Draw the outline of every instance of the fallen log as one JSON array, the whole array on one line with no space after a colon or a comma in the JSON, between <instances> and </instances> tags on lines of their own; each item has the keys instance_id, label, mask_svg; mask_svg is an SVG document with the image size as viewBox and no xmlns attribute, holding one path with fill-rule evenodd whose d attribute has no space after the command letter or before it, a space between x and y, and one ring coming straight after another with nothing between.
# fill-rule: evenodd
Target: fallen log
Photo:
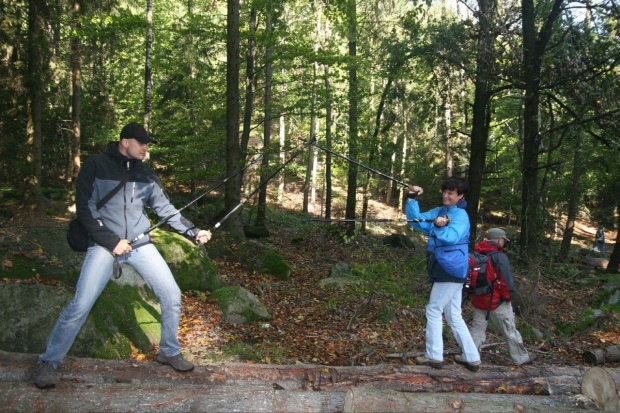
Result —
<instances>
[{"instance_id":1,"label":"fallen log","mask_svg":"<svg viewBox=\"0 0 620 413\"><path fill-rule=\"evenodd\" d=\"M445 393L440 394L420 393L405 393L387 390L351 388L346 394L343 413L369 413L380 412L384 413L399 412L405 413L412 412L420 413L429 412L489 413L502 412L583 412L584 408L590 410L597 410L596 405L591 401L583 397L551 396L533 396L498 394Z\"/></svg>"},{"instance_id":2,"label":"fallen log","mask_svg":"<svg viewBox=\"0 0 620 413\"><path fill-rule=\"evenodd\" d=\"M131 385L199 385L203 386L234 385L244 386L267 385L291 391L347 391L350 387L371 388L404 392L427 392L492 393L546 395L581 394L581 379L588 369L584 367L567 367L532 365L519 367L482 365L479 371L474 373L457 364L446 364L444 369L437 370L424 366L390 365L359 366L355 367L341 366L335 367L299 364L293 365L264 365L240 363L226 363L215 366L197 366L193 372L180 374L167 367L153 362L139 362L128 360L104 360L67 357L66 361L58 371L62 382L91 384L116 383ZM33 382L36 365L36 355L0 351L0 382ZM620 369L607 369L616 383L620 383Z\"/></svg>"},{"instance_id":3,"label":"fallen log","mask_svg":"<svg viewBox=\"0 0 620 413\"><path fill-rule=\"evenodd\" d=\"M620 345L616 345L603 348L598 348L591 350L585 351L583 357L583 361L591 365L598 365L606 363L620 361Z\"/></svg>"}]
</instances>

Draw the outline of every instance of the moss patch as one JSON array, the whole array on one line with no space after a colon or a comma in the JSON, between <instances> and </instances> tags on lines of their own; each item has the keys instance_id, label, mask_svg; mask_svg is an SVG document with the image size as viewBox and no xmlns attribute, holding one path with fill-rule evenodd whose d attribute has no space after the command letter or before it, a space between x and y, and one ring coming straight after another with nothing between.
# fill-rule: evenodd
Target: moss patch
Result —
<instances>
[{"instance_id":1,"label":"moss patch","mask_svg":"<svg viewBox=\"0 0 620 413\"><path fill-rule=\"evenodd\" d=\"M279 254L271 250L265 250L261 257L261 264L260 269L262 273L273 276L281 280L286 281L290 279L291 273L291 265Z\"/></svg>"}]
</instances>

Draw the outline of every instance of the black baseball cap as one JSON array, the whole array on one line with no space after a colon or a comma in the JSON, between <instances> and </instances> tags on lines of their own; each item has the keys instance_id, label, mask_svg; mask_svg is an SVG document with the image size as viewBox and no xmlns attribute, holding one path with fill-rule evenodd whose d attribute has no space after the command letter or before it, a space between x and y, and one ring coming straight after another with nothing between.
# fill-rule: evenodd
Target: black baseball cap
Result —
<instances>
[{"instance_id":1,"label":"black baseball cap","mask_svg":"<svg viewBox=\"0 0 620 413\"><path fill-rule=\"evenodd\" d=\"M144 127L137 123L133 122L124 126L120 134L120 138L135 139L141 143L145 144L150 143L156 143L156 142L145 129Z\"/></svg>"}]
</instances>

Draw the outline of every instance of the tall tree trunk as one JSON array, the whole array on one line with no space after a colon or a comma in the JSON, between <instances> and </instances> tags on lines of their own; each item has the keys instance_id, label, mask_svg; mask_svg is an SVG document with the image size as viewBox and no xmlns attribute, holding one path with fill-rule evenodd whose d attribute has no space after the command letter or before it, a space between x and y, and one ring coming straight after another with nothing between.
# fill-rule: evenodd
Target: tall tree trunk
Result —
<instances>
[{"instance_id":1,"label":"tall tree trunk","mask_svg":"<svg viewBox=\"0 0 620 413\"><path fill-rule=\"evenodd\" d=\"M28 106L26 138L27 149L26 160L28 170L24 182L24 190L23 194L24 200L27 204L36 205L41 201L42 192L41 188L42 164L42 131L41 127L42 117L42 97L44 72L43 61L44 40L43 31L43 4L38 0L28 0L28 51L27 86Z\"/></svg>"},{"instance_id":2,"label":"tall tree trunk","mask_svg":"<svg viewBox=\"0 0 620 413\"><path fill-rule=\"evenodd\" d=\"M239 0L227 0L227 57L226 92L226 168L227 176L233 175L240 165L239 122L239 69L240 65L239 50L239 19L240 9ZM229 179L225 185L225 208L228 213L239 204L241 181L238 175L235 179ZM235 232L241 232L240 220L237 213L224 223L226 228Z\"/></svg>"},{"instance_id":3,"label":"tall tree trunk","mask_svg":"<svg viewBox=\"0 0 620 413\"><path fill-rule=\"evenodd\" d=\"M356 45L357 47L357 12L355 0L348 0L347 7L349 54L351 61L349 64L349 86L348 93L349 107L348 111L349 117L349 134L348 139L349 153L349 157L353 159L357 159L358 121L358 85L356 64L357 60ZM347 194L345 219L355 219L356 208L357 168L355 164L348 162ZM347 228L347 236L353 236L355 231L355 222L349 222Z\"/></svg>"},{"instance_id":4,"label":"tall tree trunk","mask_svg":"<svg viewBox=\"0 0 620 413\"><path fill-rule=\"evenodd\" d=\"M80 1L75 1L73 5L72 16L73 35L71 39L71 72L72 86L71 105L72 127L71 152L72 161L71 176L71 181L74 191L78 174L80 169L81 141L81 49L80 16L82 12Z\"/></svg>"},{"instance_id":5,"label":"tall tree trunk","mask_svg":"<svg viewBox=\"0 0 620 413\"><path fill-rule=\"evenodd\" d=\"M152 64L153 42L153 5L152 0L147 0L147 29L145 47L146 45L145 62L145 75L144 98L144 126L147 131L150 131L152 111L152 104L151 100L152 92ZM190 2L190 8L191 6L191 0Z\"/></svg>"},{"instance_id":6,"label":"tall tree trunk","mask_svg":"<svg viewBox=\"0 0 620 413\"><path fill-rule=\"evenodd\" d=\"M569 254L574 232L575 219L577 215L581 196L580 181L584 172L583 161L583 132L579 131L574 150L573 165L571 185L566 222L561 245L559 257L560 261L565 261Z\"/></svg>"},{"instance_id":7,"label":"tall tree trunk","mask_svg":"<svg viewBox=\"0 0 620 413\"><path fill-rule=\"evenodd\" d=\"M327 64L324 69L325 75L326 110L326 123L325 127L326 147L331 150L332 142L332 111L331 88L329 77L330 75L330 68ZM327 220L331 219L332 207L332 185L331 162L332 158L330 152L326 152L325 157L325 185L326 189L325 200L325 211L324 215Z\"/></svg>"},{"instance_id":8,"label":"tall tree trunk","mask_svg":"<svg viewBox=\"0 0 620 413\"><path fill-rule=\"evenodd\" d=\"M446 178L449 178L453 176L454 164L452 149L452 132L453 134L452 121L452 75L449 70L447 70L446 81L446 86L445 109L444 115L445 137L446 146L445 147L445 158Z\"/></svg>"},{"instance_id":9,"label":"tall tree trunk","mask_svg":"<svg viewBox=\"0 0 620 413\"><path fill-rule=\"evenodd\" d=\"M308 162L306 168L306 173L304 183L303 203L302 208L304 213L309 213L309 198L311 190L314 194L314 188L311 181L312 179L314 169L315 154L314 147L310 145L308 152ZM311 91L311 100L310 133L310 141L315 138L316 107L317 103L317 90L318 68L318 61L313 61L313 77ZM315 54L318 52L320 44L322 8L322 4L319 3L316 12L315 38L314 47Z\"/></svg>"},{"instance_id":10,"label":"tall tree trunk","mask_svg":"<svg viewBox=\"0 0 620 413\"><path fill-rule=\"evenodd\" d=\"M495 52L494 47L496 31L497 0L478 0L479 12L479 29L480 37L478 43L476 55L476 74L471 139L471 144L468 181L470 186L467 195L467 210L470 220L471 227L470 232L470 243L474 245L477 237L478 214L483 176L486 163L486 157L489 129L489 118L491 103L491 89L494 82L494 75L492 70Z\"/></svg>"},{"instance_id":11,"label":"tall tree trunk","mask_svg":"<svg viewBox=\"0 0 620 413\"><path fill-rule=\"evenodd\" d=\"M534 0L522 0L522 25L524 72L525 89L524 93L523 126L523 163L521 223L520 243L521 251L531 262L537 262L539 255L539 247L542 236L542 230L539 225L539 212L540 207L538 189L538 163L541 138L539 131L538 113L539 109L541 76L542 58L547 44L551 36L553 26L560 13L563 0L554 0L553 7L541 28L539 33L536 32L537 21L542 20L535 15Z\"/></svg>"},{"instance_id":12,"label":"tall tree trunk","mask_svg":"<svg viewBox=\"0 0 620 413\"><path fill-rule=\"evenodd\" d=\"M250 34L248 40L248 44L246 58L245 98L245 107L243 117L243 127L241 139L240 155L242 163L245 163L247 159L247 153L251 129L251 123L253 111L254 92L253 94L254 72L255 48L255 35L257 28L256 24L257 12L256 8L252 6L250 13L250 19L249 24Z\"/></svg>"},{"instance_id":13,"label":"tall tree trunk","mask_svg":"<svg viewBox=\"0 0 620 413\"><path fill-rule=\"evenodd\" d=\"M616 232L616 236L614 248L613 248L606 271L608 273L615 273L619 272L620 268L620 201L616 206L616 213L617 213L615 226L618 230Z\"/></svg>"},{"instance_id":14,"label":"tall tree trunk","mask_svg":"<svg viewBox=\"0 0 620 413\"><path fill-rule=\"evenodd\" d=\"M286 142L286 132L285 117L281 114L279 118L279 154L280 164L282 164L286 161L285 156L284 150ZM284 174L278 174L279 185L278 186L278 202L282 201L283 197L285 180L284 182ZM281 88L282 96L284 96L286 89L285 85L282 83ZM285 70L286 69L282 69L284 75Z\"/></svg>"},{"instance_id":15,"label":"tall tree trunk","mask_svg":"<svg viewBox=\"0 0 620 413\"><path fill-rule=\"evenodd\" d=\"M264 107L264 130L263 155L261 169L261 183L269 174L269 158L270 148L271 126L271 117L272 71L272 65L271 60L274 52L273 47L269 46L266 51L265 58L265 84ZM259 226L265 226L266 220L267 184L259 190L259 197L256 223ZM269 7L266 25L267 35L270 36L273 34L272 20L273 12Z\"/></svg>"}]
</instances>

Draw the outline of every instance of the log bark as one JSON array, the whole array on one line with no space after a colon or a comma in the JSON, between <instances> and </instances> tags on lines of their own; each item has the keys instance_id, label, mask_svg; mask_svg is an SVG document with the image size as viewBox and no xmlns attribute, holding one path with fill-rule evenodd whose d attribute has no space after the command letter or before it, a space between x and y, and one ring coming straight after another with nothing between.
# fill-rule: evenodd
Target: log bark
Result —
<instances>
[{"instance_id":1,"label":"log bark","mask_svg":"<svg viewBox=\"0 0 620 413\"><path fill-rule=\"evenodd\" d=\"M131 360L105 360L68 357L58 371L61 382L54 390L38 391L33 384L38 355L0 351L0 406L8 406L10 411L140 411L160 409L157 411L186 411L194 409L202 411L310 411L343 412L347 392L354 390L352 402L361 400L354 394L368 394L369 401L378 394L386 394L386 403L396 394L401 394L406 399L413 393L433 393L438 403L465 403L461 411L467 411L474 395L491 400L513 403L513 410L517 410L517 400L536 400L513 398L496 399L498 395L547 396L542 399L552 404L558 398L573 404L581 392L581 381L586 368L529 365L524 367L512 367L484 365L475 374L456 364L447 364L444 369L438 370L423 366L384 365L353 367L335 367L311 365L260 365L240 363L227 363L211 366L198 366L190 373L179 373L166 366L153 362L139 362ZM398 398L375 411L389 411L389 406L395 406L395 412L402 401ZM607 369L615 384L620 383L620 369ZM431 403L426 396L415 403ZM431 404L428 411L442 410L437 403L437 410ZM455 393L468 395L451 398ZM364 411L362 405L354 411ZM546 411L533 408L526 411ZM502 408L494 411L508 411Z\"/></svg>"},{"instance_id":2,"label":"log bark","mask_svg":"<svg viewBox=\"0 0 620 413\"><path fill-rule=\"evenodd\" d=\"M607 363L620 361L620 345L616 345L603 348L599 348L591 350L585 351L583 356L584 362L585 362L591 365L597 365Z\"/></svg>"},{"instance_id":3,"label":"log bark","mask_svg":"<svg viewBox=\"0 0 620 413\"><path fill-rule=\"evenodd\" d=\"M533 396L498 394L489 394L453 393L447 394L409 393L372 389L365 389L353 388L347 392L344 404L344 413L407 412L421 413L426 412L492 413L499 412L553 412L557 411L568 412L583 412L583 407L592 410L596 410L594 403L584 399L559 397L555 398L551 396Z\"/></svg>"}]
</instances>

